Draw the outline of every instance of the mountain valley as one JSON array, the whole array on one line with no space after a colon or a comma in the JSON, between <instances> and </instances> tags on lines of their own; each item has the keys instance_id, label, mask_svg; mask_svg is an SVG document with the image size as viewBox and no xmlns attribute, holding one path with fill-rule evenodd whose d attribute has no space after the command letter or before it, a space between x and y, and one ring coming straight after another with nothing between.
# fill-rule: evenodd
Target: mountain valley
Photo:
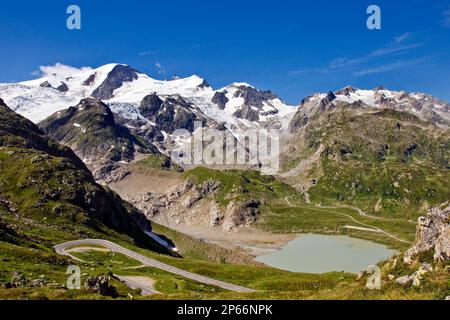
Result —
<instances>
[{"instance_id":1,"label":"mountain valley","mask_svg":"<svg viewBox=\"0 0 450 320\"><path fill-rule=\"evenodd\" d=\"M367 91L349 87L334 92L318 93L304 99L298 107L288 105L273 92L258 89L246 83L235 83L215 91L204 79L197 76L158 81L126 64L111 64L96 68L73 68L57 64L53 72L35 80L12 84L0 84L0 243L3 253L0 257L0 282L7 283L0 291L0 296L31 298L51 297L61 299L99 297L84 289L77 293L64 289L65 269L71 262L71 258L56 256L52 247L65 241L88 239L105 239L181 269L256 290L252 293L233 293L146 266L142 266L119 253L82 248L73 253L87 272L85 277L109 274L109 281L117 287L119 297L139 296L113 275L146 277L155 280L157 290L163 293L149 298L216 298L309 299L408 298L443 299L450 295L449 275L450 127L450 104L426 94L392 91L382 87ZM379 263L385 285L381 291L371 291L364 286L369 274L363 272L358 276L338 270L323 274L293 273L272 268L255 261L255 257L276 251L303 234L352 237L379 243L397 251L398 255ZM245 136L249 130L277 129L280 133L280 172L266 176L254 164L223 168L219 165L184 166L171 157L182 141L195 135L195 123L232 135L237 142L246 145ZM47 279L32 293L26 291L32 281L9 281L15 265L23 271L14 278ZM421 222L427 219L429 227L439 225L428 238ZM46 263L37 266L41 258Z\"/></svg>"}]
</instances>

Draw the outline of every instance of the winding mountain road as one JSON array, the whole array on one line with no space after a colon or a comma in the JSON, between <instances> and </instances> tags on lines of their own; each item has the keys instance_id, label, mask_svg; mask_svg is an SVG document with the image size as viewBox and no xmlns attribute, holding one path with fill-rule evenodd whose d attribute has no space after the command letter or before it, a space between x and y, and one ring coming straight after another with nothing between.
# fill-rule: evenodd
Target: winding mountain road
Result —
<instances>
[{"instance_id":1,"label":"winding mountain road","mask_svg":"<svg viewBox=\"0 0 450 320\"><path fill-rule=\"evenodd\" d=\"M255 290L228 283L192 273L166 264L145 256L106 240L92 239L87 239L85 240L80 240L68 242L54 246L54 248L57 254L67 256L77 261L83 262L81 260L70 254L69 249L74 247L85 246L99 246L107 248L114 252L119 253L136 260L140 262L145 266L152 267L199 282L205 284L236 292L245 293L250 293L255 292Z\"/></svg>"}]
</instances>

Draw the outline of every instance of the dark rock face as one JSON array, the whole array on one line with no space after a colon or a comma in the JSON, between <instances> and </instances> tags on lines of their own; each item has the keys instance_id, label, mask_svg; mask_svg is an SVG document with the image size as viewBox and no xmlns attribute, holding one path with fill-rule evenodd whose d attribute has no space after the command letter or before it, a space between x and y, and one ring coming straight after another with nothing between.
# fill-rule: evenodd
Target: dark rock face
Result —
<instances>
[{"instance_id":1,"label":"dark rock face","mask_svg":"<svg viewBox=\"0 0 450 320\"><path fill-rule=\"evenodd\" d=\"M259 111L256 110L250 106L246 105L241 109L236 111L233 115L234 116L241 119L245 119L252 122L258 121L260 116Z\"/></svg>"},{"instance_id":2,"label":"dark rock face","mask_svg":"<svg viewBox=\"0 0 450 320\"><path fill-rule=\"evenodd\" d=\"M269 113L261 111L264 106L264 102L268 102L279 97L270 91L261 91L249 86L239 86L237 91L234 93L234 97L239 97L244 99L244 103L241 109L237 110L233 115L238 118L243 119L254 122L259 120L261 115L265 115L276 114L279 112L275 109Z\"/></svg>"},{"instance_id":3,"label":"dark rock face","mask_svg":"<svg viewBox=\"0 0 450 320\"><path fill-rule=\"evenodd\" d=\"M66 83L62 82L60 82L60 85L56 88L55 88L47 81L46 81L42 83L41 82L40 87L45 88L51 88L63 93L65 93L69 91L69 88Z\"/></svg>"},{"instance_id":4,"label":"dark rock face","mask_svg":"<svg viewBox=\"0 0 450 320\"><path fill-rule=\"evenodd\" d=\"M47 81L44 82L40 84L40 87L45 88L53 88L51 84Z\"/></svg>"},{"instance_id":5,"label":"dark rock face","mask_svg":"<svg viewBox=\"0 0 450 320\"><path fill-rule=\"evenodd\" d=\"M229 100L226 96L227 92L225 91L223 92L216 92L213 97L212 100L212 102L218 105L221 110L224 110L226 106L226 105L229 101Z\"/></svg>"},{"instance_id":6,"label":"dark rock face","mask_svg":"<svg viewBox=\"0 0 450 320\"><path fill-rule=\"evenodd\" d=\"M244 104L248 106L252 106L258 108L263 108L263 102L265 102L276 99L279 97L270 91L260 91L252 87L246 86L240 86L238 91L235 92L234 97L240 97L244 98Z\"/></svg>"},{"instance_id":7,"label":"dark rock face","mask_svg":"<svg viewBox=\"0 0 450 320\"><path fill-rule=\"evenodd\" d=\"M24 161L28 166L26 171L17 173L26 182L20 186L24 194L17 194L4 200L11 202L11 206L18 208L16 213L18 216L27 215L29 210L38 210L33 207L21 206L19 209L18 204L29 202L27 191L34 193L39 203L49 207L60 204L54 208L53 213L62 221L66 220L67 227L78 223L99 230L102 225L120 232L140 239L148 244L155 245L143 235L142 230L151 230L150 222L138 211L127 204L117 195L105 189L96 183L91 173L80 159L69 149L48 138L35 124L2 105L0 109L0 148L15 148L14 152L5 153L0 164L0 174L3 181L11 181L5 168L9 168L18 161ZM14 181L12 185L5 182L0 185L0 194L5 195L11 194L11 188L17 188ZM41 216L37 214L35 220Z\"/></svg>"},{"instance_id":8,"label":"dark rock face","mask_svg":"<svg viewBox=\"0 0 450 320\"><path fill-rule=\"evenodd\" d=\"M44 132L54 139L72 148L78 156L91 162L102 161L128 161L133 159L136 151L143 153L157 153L156 148L150 144L145 144L132 135L127 128L116 123L115 118L109 107L101 101L96 99L89 98L81 101L79 105L57 113L40 123L40 125Z\"/></svg>"},{"instance_id":9,"label":"dark rock face","mask_svg":"<svg viewBox=\"0 0 450 320\"><path fill-rule=\"evenodd\" d=\"M319 110L320 112L324 112L331 109L335 107L333 104L333 102L336 98L336 97L333 92L329 92L326 97L322 99L319 103Z\"/></svg>"},{"instance_id":10,"label":"dark rock face","mask_svg":"<svg viewBox=\"0 0 450 320\"><path fill-rule=\"evenodd\" d=\"M114 298L118 296L118 294L117 289L113 286L109 284L110 278L109 276L102 276L98 277L90 277L86 280L85 285L85 289L99 294L103 296L113 297Z\"/></svg>"},{"instance_id":11,"label":"dark rock face","mask_svg":"<svg viewBox=\"0 0 450 320\"><path fill-rule=\"evenodd\" d=\"M331 102L335 100L337 98L335 94L331 91L327 94L326 100L327 98L327 101Z\"/></svg>"},{"instance_id":12,"label":"dark rock face","mask_svg":"<svg viewBox=\"0 0 450 320\"><path fill-rule=\"evenodd\" d=\"M156 94L152 94L147 96L143 99L139 108L139 112L140 112L142 116L149 119L153 117L158 113L161 108L163 102Z\"/></svg>"},{"instance_id":13,"label":"dark rock face","mask_svg":"<svg viewBox=\"0 0 450 320\"><path fill-rule=\"evenodd\" d=\"M209 83L205 80L203 80L203 82L196 88L199 89L203 89L208 88L210 87Z\"/></svg>"},{"instance_id":14,"label":"dark rock face","mask_svg":"<svg viewBox=\"0 0 450 320\"><path fill-rule=\"evenodd\" d=\"M69 88L66 83L62 82L61 83L56 89L57 90L63 93L68 92L69 90Z\"/></svg>"},{"instance_id":15,"label":"dark rock face","mask_svg":"<svg viewBox=\"0 0 450 320\"><path fill-rule=\"evenodd\" d=\"M175 96L167 97L163 102L158 96L154 94L145 97L142 102L139 110L144 117L156 124L158 131L154 130L148 133L160 135L162 130L168 133L173 133L175 130L182 129L192 132L194 131L194 125L195 121L199 121L206 122L200 112L195 112L195 109L193 105L180 96Z\"/></svg>"},{"instance_id":16,"label":"dark rock face","mask_svg":"<svg viewBox=\"0 0 450 320\"><path fill-rule=\"evenodd\" d=\"M295 132L299 129L305 127L309 123L311 110L316 110L321 113L326 111L331 110L337 106L334 103L337 97L334 93L330 91L325 97L319 100L314 100L315 96L310 96L303 99L301 104L298 110L292 119L289 126L291 133ZM352 88L348 86L345 90L352 90ZM340 94L346 94L344 91Z\"/></svg>"},{"instance_id":17,"label":"dark rock face","mask_svg":"<svg viewBox=\"0 0 450 320\"><path fill-rule=\"evenodd\" d=\"M83 83L84 86L89 86L94 82L96 78L96 74L95 73L93 74L86 79Z\"/></svg>"},{"instance_id":18,"label":"dark rock face","mask_svg":"<svg viewBox=\"0 0 450 320\"><path fill-rule=\"evenodd\" d=\"M108 75L104 81L91 95L97 99L106 100L110 99L114 97L113 92L117 89L121 87L125 82L131 82L139 77L138 76L137 71L129 66L117 65L113 69Z\"/></svg>"},{"instance_id":19,"label":"dark rock face","mask_svg":"<svg viewBox=\"0 0 450 320\"><path fill-rule=\"evenodd\" d=\"M290 132L295 132L297 129L302 128L308 124L309 120L309 119L308 115L302 112L298 111L295 115L291 121L290 126Z\"/></svg>"},{"instance_id":20,"label":"dark rock face","mask_svg":"<svg viewBox=\"0 0 450 320\"><path fill-rule=\"evenodd\" d=\"M336 95L343 95L347 96L351 94L349 93L353 93L356 92L356 89L350 86L348 86L344 88L335 92Z\"/></svg>"},{"instance_id":21,"label":"dark rock face","mask_svg":"<svg viewBox=\"0 0 450 320\"><path fill-rule=\"evenodd\" d=\"M159 129L153 126L149 126L147 127L141 128L136 131L137 134L142 137L147 141L158 142L163 142L164 140L164 136Z\"/></svg>"}]
</instances>

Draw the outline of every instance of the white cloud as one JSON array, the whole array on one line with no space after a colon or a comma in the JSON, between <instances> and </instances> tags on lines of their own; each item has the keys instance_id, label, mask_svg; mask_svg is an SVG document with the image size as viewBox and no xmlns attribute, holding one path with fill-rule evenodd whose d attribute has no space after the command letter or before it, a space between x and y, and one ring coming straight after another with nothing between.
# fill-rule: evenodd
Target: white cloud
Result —
<instances>
[{"instance_id":1,"label":"white cloud","mask_svg":"<svg viewBox=\"0 0 450 320\"><path fill-rule=\"evenodd\" d=\"M154 50L150 50L148 51L144 51L139 53L138 55L142 57L144 56L155 55L159 53L159 51Z\"/></svg>"},{"instance_id":2,"label":"white cloud","mask_svg":"<svg viewBox=\"0 0 450 320\"><path fill-rule=\"evenodd\" d=\"M57 74L63 77L68 77L81 72L92 70L92 68L88 67L78 68L67 65L66 65L59 63L54 64L56 65L50 66L40 66L39 69L43 76L47 76L55 74Z\"/></svg>"},{"instance_id":3,"label":"white cloud","mask_svg":"<svg viewBox=\"0 0 450 320\"><path fill-rule=\"evenodd\" d=\"M364 63L380 57L386 56L394 53L405 52L423 45L419 44L415 44L403 45L400 44L410 37L410 33L406 33L394 38L393 42L381 48L375 50L364 56L353 58L338 58L332 61L329 65L329 69L334 69L341 68Z\"/></svg>"},{"instance_id":4,"label":"white cloud","mask_svg":"<svg viewBox=\"0 0 450 320\"><path fill-rule=\"evenodd\" d=\"M404 33L404 34L397 37L394 37L395 44L396 43L400 43L408 39L411 35L411 33L409 32L408 32Z\"/></svg>"},{"instance_id":5,"label":"white cloud","mask_svg":"<svg viewBox=\"0 0 450 320\"><path fill-rule=\"evenodd\" d=\"M361 76L379 73L387 72L403 68L412 66L417 65L429 59L432 56L427 56L411 60L403 61L399 61L375 67L362 70L354 72L352 76Z\"/></svg>"}]
</instances>

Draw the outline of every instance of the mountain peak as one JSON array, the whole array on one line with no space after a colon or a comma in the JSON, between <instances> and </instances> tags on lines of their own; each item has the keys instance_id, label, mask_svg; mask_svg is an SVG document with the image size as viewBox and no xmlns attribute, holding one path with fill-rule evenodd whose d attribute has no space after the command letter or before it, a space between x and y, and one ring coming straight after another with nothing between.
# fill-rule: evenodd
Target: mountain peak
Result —
<instances>
[{"instance_id":1,"label":"mountain peak","mask_svg":"<svg viewBox=\"0 0 450 320\"><path fill-rule=\"evenodd\" d=\"M411 114L420 119L442 127L450 127L450 104L423 93L411 93L404 91L391 91L382 86L378 87L373 90L364 90L348 86L335 92L323 93L316 94L304 99L291 127L297 128L306 125L311 117L315 114L328 111L339 105L352 105L357 103L364 108L369 108L386 109L403 112Z\"/></svg>"},{"instance_id":2,"label":"mountain peak","mask_svg":"<svg viewBox=\"0 0 450 320\"><path fill-rule=\"evenodd\" d=\"M359 90L351 86L347 86L335 92L335 95L343 95L347 96L351 94L352 93L357 92L355 91Z\"/></svg>"},{"instance_id":3,"label":"mountain peak","mask_svg":"<svg viewBox=\"0 0 450 320\"><path fill-rule=\"evenodd\" d=\"M125 82L131 82L138 79L138 71L134 69L127 65L116 64L108 74L106 78L103 82L92 94L93 97L100 99L106 100L110 99L114 97L113 92L117 89L121 87Z\"/></svg>"}]
</instances>

